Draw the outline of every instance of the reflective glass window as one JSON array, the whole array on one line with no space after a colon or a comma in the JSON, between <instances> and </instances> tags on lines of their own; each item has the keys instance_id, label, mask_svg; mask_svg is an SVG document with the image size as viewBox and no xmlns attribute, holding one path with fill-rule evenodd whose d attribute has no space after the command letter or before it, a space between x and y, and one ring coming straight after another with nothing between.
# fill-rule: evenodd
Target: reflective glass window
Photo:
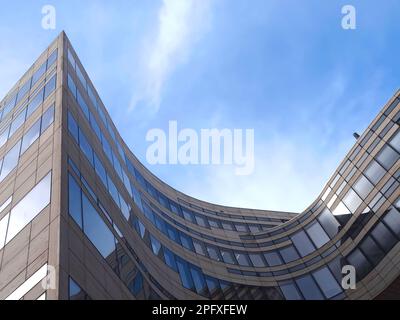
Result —
<instances>
[{"instance_id":1,"label":"reflective glass window","mask_svg":"<svg viewBox=\"0 0 400 320\"><path fill-rule=\"evenodd\" d=\"M23 112L22 112L16 116L13 120L11 124L9 136L10 137L24 124L25 120L25 117L26 111L24 108Z\"/></svg>"},{"instance_id":2,"label":"reflective glass window","mask_svg":"<svg viewBox=\"0 0 400 320\"><path fill-rule=\"evenodd\" d=\"M395 208L393 206L383 219L384 221L391 230L398 236L400 236L400 215L399 211Z\"/></svg>"},{"instance_id":3,"label":"reflective glass window","mask_svg":"<svg viewBox=\"0 0 400 320\"><path fill-rule=\"evenodd\" d=\"M79 144L81 149L92 166L93 166L93 152L92 148L89 143L85 135L79 127Z\"/></svg>"},{"instance_id":4,"label":"reflective glass window","mask_svg":"<svg viewBox=\"0 0 400 320\"><path fill-rule=\"evenodd\" d=\"M338 222L332 213L327 209L326 209L319 215L318 220L328 235L332 238L338 233L340 224Z\"/></svg>"},{"instance_id":5,"label":"reflective glass window","mask_svg":"<svg viewBox=\"0 0 400 320\"><path fill-rule=\"evenodd\" d=\"M31 84L31 78L27 80L19 90L17 100L17 105L28 92L30 90Z\"/></svg>"},{"instance_id":6,"label":"reflective glass window","mask_svg":"<svg viewBox=\"0 0 400 320\"><path fill-rule=\"evenodd\" d=\"M315 279L325 296L325 297L329 299L337 295L342 292L341 288L334 277L330 271L327 267L325 267L313 273L313 275Z\"/></svg>"},{"instance_id":7,"label":"reflective glass window","mask_svg":"<svg viewBox=\"0 0 400 320\"><path fill-rule=\"evenodd\" d=\"M107 188L107 178L106 171L101 161L96 154L95 152L94 154L94 164L95 170L97 174L100 178L105 187Z\"/></svg>"},{"instance_id":8,"label":"reflective glass window","mask_svg":"<svg viewBox=\"0 0 400 320\"><path fill-rule=\"evenodd\" d=\"M6 214L0 221L0 250L4 247L5 243L7 230L9 218L9 214Z\"/></svg>"},{"instance_id":9,"label":"reflective glass window","mask_svg":"<svg viewBox=\"0 0 400 320\"><path fill-rule=\"evenodd\" d=\"M315 223L306 228L306 231L309 236L317 248L321 247L329 241L329 238L325 231L322 228L319 223L315 222Z\"/></svg>"},{"instance_id":10,"label":"reflective glass window","mask_svg":"<svg viewBox=\"0 0 400 320\"><path fill-rule=\"evenodd\" d=\"M354 213L361 204L362 202L361 198L357 195L353 189L350 189L346 195L343 199L343 201L349 210L353 213Z\"/></svg>"},{"instance_id":11,"label":"reflective glass window","mask_svg":"<svg viewBox=\"0 0 400 320\"><path fill-rule=\"evenodd\" d=\"M51 191L51 171L26 195L20 201L20 202L13 207L10 213L10 217L6 243L7 243L12 239L27 225L50 203Z\"/></svg>"},{"instance_id":12,"label":"reflective glass window","mask_svg":"<svg viewBox=\"0 0 400 320\"><path fill-rule=\"evenodd\" d=\"M68 78L67 80L68 84L68 88L69 88L72 94L76 99L77 95L77 89L75 83L70 74L68 74Z\"/></svg>"},{"instance_id":13,"label":"reflective glass window","mask_svg":"<svg viewBox=\"0 0 400 320\"><path fill-rule=\"evenodd\" d=\"M206 254L203 244L201 242L194 240L193 241L194 248L196 253L201 255L206 256Z\"/></svg>"},{"instance_id":14,"label":"reflective glass window","mask_svg":"<svg viewBox=\"0 0 400 320\"><path fill-rule=\"evenodd\" d=\"M68 112L68 127L69 131L74 138L77 143L79 142L78 126L77 123L74 118L70 112Z\"/></svg>"},{"instance_id":15,"label":"reflective glass window","mask_svg":"<svg viewBox=\"0 0 400 320\"><path fill-rule=\"evenodd\" d=\"M185 288L192 290L194 290L194 284L188 267L187 262L181 259L177 258L176 261L176 263L182 284Z\"/></svg>"},{"instance_id":16,"label":"reflective glass window","mask_svg":"<svg viewBox=\"0 0 400 320\"><path fill-rule=\"evenodd\" d=\"M311 252L315 251L315 247L314 246L304 231L303 232L302 230L291 236L291 239L294 245L297 249L302 257L304 257L311 253Z\"/></svg>"},{"instance_id":17,"label":"reflective glass window","mask_svg":"<svg viewBox=\"0 0 400 320\"><path fill-rule=\"evenodd\" d=\"M289 283L281 284L280 283L280 288L286 300L300 300L302 299L301 295L297 289L296 285L294 283L290 282Z\"/></svg>"},{"instance_id":18,"label":"reflective glass window","mask_svg":"<svg viewBox=\"0 0 400 320\"><path fill-rule=\"evenodd\" d=\"M194 251L192 240L190 237L182 233L180 233L180 235L182 246L191 251Z\"/></svg>"},{"instance_id":19,"label":"reflective glass window","mask_svg":"<svg viewBox=\"0 0 400 320\"><path fill-rule=\"evenodd\" d=\"M265 267L266 265L263 258L262 258L261 254L253 254L249 253L249 257L254 267Z\"/></svg>"},{"instance_id":20,"label":"reflective glass window","mask_svg":"<svg viewBox=\"0 0 400 320\"><path fill-rule=\"evenodd\" d=\"M167 248L164 247L164 255L165 263L171 268L176 271L177 271L177 267L174 254Z\"/></svg>"},{"instance_id":21,"label":"reflective glass window","mask_svg":"<svg viewBox=\"0 0 400 320\"><path fill-rule=\"evenodd\" d=\"M141 291L143 287L143 277L141 273L142 272L138 272L134 279L133 280L130 286L130 290L134 295L138 295Z\"/></svg>"},{"instance_id":22,"label":"reflective glass window","mask_svg":"<svg viewBox=\"0 0 400 320\"><path fill-rule=\"evenodd\" d=\"M81 190L79 186L73 177L72 177L70 173L68 179L69 186L69 190L68 197L69 204L68 211L69 209L69 214L80 227L81 228L83 227L82 223L81 202L82 204Z\"/></svg>"},{"instance_id":23,"label":"reflective glass window","mask_svg":"<svg viewBox=\"0 0 400 320\"><path fill-rule=\"evenodd\" d=\"M83 112L83 113L88 121L89 119L89 110L87 105L79 90L77 90L77 100L78 104Z\"/></svg>"},{"instance_id":24,"label":"reflective glass window","mask_svg":"<svg viewBox=\"0 0 400 320\"><path fill-rule=\"evenodd\" d=\"M190 270L195 288L196 292L199 294L204 294L204 293L206 290L206 284L203 273L202 274L201 270L195 267L191 266L190 269Z\"/></svg>"},{"instance_id":25,"label":"reflective glass window","mask_svg":"<svg viewBox=\"0 0 400 320\"><path fill-rule=\"evenodd\" d=\"M54 63L56 62L57 58L57 50L58 49L54 50L48 58L47 61L47 69L51 69L50 68L53 64Z\"/></svg>"},{"instance_id":26,"label":"reflective glass window","mask_svg":"<svg viewBox=\"0 0 400 320\"><path fill-rule=\"evenodd\" d=\"M45 99L55 90L56 84L56 76L54 75L47 83L45 86L44 95L44 99Z\"/></svg>"},{"instance_id":27,"label":"reflective glass window","mask_svg":"<svg viewBox=\"0 0 400 320\"><path fill-rule=\"evenodd\" d=\"M71 51L68 48L68 60L71 64L74 70L75 70L75 60Z\"/></svg>"},{"instance_id":28,"label":"reflective glass window","mask_svg":"<svg viewBox=\"0 0 400 320\"><path fill-rule=\"evenodd\" d=\"M216 247L210 246L207 245L207 251L209 255L210 258L214 260L219 261L221 260L218 250Z\"/></svg>"},{"instance_id":29,"label":"reflective glass window","mask_svg":"<svg viewBox=\"0 0 400 320\"><path fill-rule=\"evenodd\" d=\"M274 266L281 265L282 263L282 261L279 255L275 252L271 251L272 252L268 252L264 253L264 256L269 266Z\"/></svg>"},{"instance_id":30,"label":"reflective glass window","mask_svg":"<svg viewBox=\"0 0 400 320\"><path fill-rule=\"evenodd\" d=\"M395 151L389 146L385 145L382 149L381 151L376 158L379 163L387 170L389 170L399 158L399 154Z\"/></svg>"},{"instance_id":31,"label":"reflective glass window","mask_svg":"<svg viewBox=\"0 0 400 320\"><path fill-rule=\"evenodd\" d=\"M285 263L289 263L300 258L298 254L293 246L290 246L282 249L280 249L280 253L285 262Z\"/></svg>"},{"instance_id":32,"label":"reflective glass window","mask_svg":"<svg viewBox=\"0 0 400 320\"><path fill-rule=\"evenodd\" d=\"M161 244L154 236L150 235L150 239L152 250L155 255L158 255L159 252L161 247Z\"/></svg>"},{"instance_id":33,"label":"reflective glass window","mask_svg":"<svg viewBox=\"0 0 400 320\"><path fill-rule=\"evenodd\" d=\"M373 185L363 176L362 175L354 185L353 188L362 199L366 199L366 198L372 190L373 189Z\"/></svg>"},{"instance_id":34,"label":"reflective glass window","mask_svg":"<svg viewBox=\"0 0 400 320\"><path fill-rule=\"evenodd\" d=\"M27 113L26 117L29 117L39 106L43 101L43 99L44 89L41 89L38 93L33 99L31 97L27 109Z\"/></svg>"},{"instance_id":35,"label":"reflective glass window","mask_svg":"<svg viewBox=\"0 0 400 320\"><path fill-rule=\"evenodd\" d=\"M41 123L41 133L42 133L53 123L54 119L54 105L52 106L46 110L42 116Z\"/></svg>"},{"instance_id":36,"label":"reflective glass window","mask_svg":"<svg viewBox=\"0 0 400 320\"><path fill-rule=\"evenodd\" d=\"M221 249L220 251L224 262L230 264L236 264L236 261L232 251L224 250Z\"/></svg>"},{"instance_id":37,"label":"reflective glass window","mask_svg":"<svg viewBox=\"0 0 400 320\"><path fill-rule=\"evenodd\" d=\"M368 236L361 242L360 247L361 250L374 265L378 264L385 254L383 250L379 247L373 239L372 237Z\"/></svg>"},{"instance_id":38,"label":"reflective glass window","mask_svg":"<svg viewBox=\"0 0 400 320\"><path fill-rule=\"evenodd\" d=\"M372 231L371 234L373 237L382 248L387 252L397 243L397 240L391 232L383 223L379 223Z\"/></svg>"},{"instance_id":39,"label":"reflective glass window","mask_svg":"<svg viewBox=\"0 0 400 320\"><path fill-rule=\"evenodd\" d=\"M307 275L300 278L296 279L296 282L305 299L308 300L321 300L324 298L314 280L311 276Z\"/></svg>"},{"instance_id":40,"label":"reflective glass window","mask_svg":"<svg viewBox=\"0 0 400 320\"><path fill-rule=\"evenodd\" d=\"M21 154L25 152L34 141L36 141L38 138L40 134L40 120L37 120L34 125L27 131L23 137L22 142L21 150Z\"/></svg>"},{"instance_id":41,"label":"reflective glass window","mask_svg":"<svg viewBox=\"0 0 400 320\"><path fill-rule=\"evenodd\" d=\"M47 62L44 62L35 72L32 77L32 86L39 80L46 70L46 68Z\"/></svg>"},{"instance_id":42,"label":"reflective glass window","mask_svg":"<svg viewBox=\"0 0 400 320\"><path fill-rule=\"evenodd\" d=\"M356 271L356 276L358 281L365 277L366 274L370 271L372 267L371 265L364 255L359 249L356 249L348 255L347 258L348 263L354 267Z\"/></svg>"},{"instance_id":43,"label":"reflective glass window","mask_svg":"<svg viewBox=\"0 0 400 320\"><path fill-rule=\"evenodd\" d=\"M4 179L16 166L18 162L20 149L21 145L21 140L19 140L14 146L5 156L3 160L3 163L1 172L0 177L0 181L4 180Z\"/></svg>"},{"instance_id":44,"label":"reflective glass window","mask_svg":"<svg viewBox=\"0 0 400 320\"><path fill-rule=\"evenodd\" d=\"M109 191L111 195L118 207L120 207L119 196L119 194L115 185L110 177L108 175L107 182L108 180Z\"/></svg>"},{"instance_id":45,"label":"reflective glass window","mask_svg":"<svg viewBox=\"0 0 400 320\"><path fill-rule=\"evenodd\" d=\"M76 71L78 78L80 81L82 85L85 89L86 91L87 85L86 80L79 66L77 64L76 67Z\"/></svg>"},{"instance_id":46,"label":"reflective glass window","mask_svg":"<svg viewBox=\"0 0 400 320\"><path fill-rule=\"evenodd\" d=\"M97 212L86 196L82 193L83 224L84 226L84 231L87 236L94 245L98 250L103 257L106 258L112 254L115 250L115 240L114 236L106 224Z\"/></svg>"},{"instance_id":47,"label":"reflective glass window","mask_svg":"<svg viewBox=\"0 0 400 320\"><path fill-rule=\"evenodd\" d=\"M0 132L0 147L4 145L6 142L8 138L9 128L9 126L5 128L1 134Z\"/></svg>"}]
</instances>

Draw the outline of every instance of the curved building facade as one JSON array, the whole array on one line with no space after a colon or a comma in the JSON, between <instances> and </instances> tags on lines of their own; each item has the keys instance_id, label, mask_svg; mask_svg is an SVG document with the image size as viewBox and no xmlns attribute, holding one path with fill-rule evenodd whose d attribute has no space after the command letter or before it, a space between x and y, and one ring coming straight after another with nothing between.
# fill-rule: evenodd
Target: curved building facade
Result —
<instances>
[{"instance_id":1,"label":"curved building facade","mask_svg":"<svg viewBox=\"0 0 400 320\"><path fill-rule=\"evenodd\" d=\"M122 140L107 111L65 34L61 33L0 104L0 271L0 299L268 299L272 300L351 299L387 299L400 298L400 200L400 103L399 92L395 94L356 142L315 201L302 213L279 212L226 207L197 200L177 191L161 181L142 165ZM354 287L348 276L355 274Z\"/></svg>"}]
</instances>

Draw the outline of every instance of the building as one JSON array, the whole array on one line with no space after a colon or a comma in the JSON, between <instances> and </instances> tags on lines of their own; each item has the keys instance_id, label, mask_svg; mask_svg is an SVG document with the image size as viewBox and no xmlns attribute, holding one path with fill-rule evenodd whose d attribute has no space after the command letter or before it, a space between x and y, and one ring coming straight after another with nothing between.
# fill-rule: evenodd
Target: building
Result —
<instances>
[{"instance_id":1,"label":"building","mask_svg":"<svg viewBox=\"0 0 400 320\"><path fill-rule=\"evenodd\" d=\"M194 199L173 189L153 175L142 165L123 142L66 35L62 32L0 103L0 299L375 299L400 298L400 215L399 211L400 143L400 91L391 98L365 132L361 135L315 201L301 214L234 208L215 205ZM356 272L356 289L344 289L342 285L342 267L352 265Z\"/></svg>"}]
</instances>

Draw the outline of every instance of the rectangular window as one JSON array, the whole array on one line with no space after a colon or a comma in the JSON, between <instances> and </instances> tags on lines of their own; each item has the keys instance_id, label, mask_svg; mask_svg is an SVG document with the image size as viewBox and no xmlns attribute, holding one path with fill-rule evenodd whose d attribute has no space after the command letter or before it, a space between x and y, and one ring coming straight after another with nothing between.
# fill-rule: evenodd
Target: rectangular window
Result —
<instances>
[{"instance_id":1,"label":"rectangular window","mask_svg":"<svg viewBox=\"0 0 400 320\"><path fill-rule=\"evenodd\" d=\"M398 236L400 236L400 215L399 211L395 208L394 207L390 209L390 210L383 219L383 220L394 233Z\"/></svg>"},{"instance_id":2,"label":"rectangular window","mask_svg":"<svg viewBox=\"0 0 400 320\"><path fill-rule=\"evenodd\" d=\"M89 109L86 103L79 90L77 92L77 100L78 104L80 107L87 120L89 121L90 118L89 113Z\"/></svg>"},{"instance_id":3,"label":"rectangular window","mask_svg":"<svg viewBox=\"0 0 400 320\"><path fill-rule=\"evenodd\" d=\"M203 295L206 291L206 284L203 273L202 273L200 269L190 266L190 270L195 288L196 292L201 295L202 293Z\"/></svg>"},{"instance_id":4,"label":"rectangular window","mask_svg":"<svg viewBox=\"0 0 400 320\"><path fill-rule=\"evenodd\" d=\"M68 112L68 127L69 131L74 138L77 144L78 142L79 144L79 132L78 125L76 121L70 112Z\"/></svg>"},{"instance_id":5,"label":"rectangular window","mask_svg":"<svg viewBox=\"0 0 400 320\"><path fill-rule=\"evenodd\" d=\"M54 119L54 105L52 106L46 110L42 116L41 125L41 133L42 133L53 123Z\"/></svg>"},{"instance_id":6,"label":"rectangular window","mask_svg":"<svg viewBox=\"0 0 400 320\"><path fill-rule=\"evenodd\" d=\"M81 149L89 161L92 166L93 166L93 152L92 148L89 143L86 137L80 128L79 129L79 144Z\"/></svg>"},{"instance_id":7,"label":"rectangular window","mask_svg":"<svg viewBox=\"0 0 400 320\"><path fill-rule=\"evenodd\" d=\"M117 189L111 178L108 175L107 178L109 189L110 194L118 207L120 207L119 196L118 190Z\"/></svg>"},{"instance_id":8,"label":"rectangular window","mask_svg":"<svg viewBox=\"0 0 400 320\"><path fill-rule=\"evenodd\" d=\"M95 170L97 174L100 178L105 187L107 188L107 178L106 171L103 165L95 152L94 155L94 164Z\"/></svg>"},{"instance_id":9,"label":"rectangular window","mask_svg":"<svg viewBox=\"0 0 400 320\"><path fill-rule=\"evenodd\" d=\"M326 298L329 299L337 295L343 291L327 267L325 267L313 273L313 275L319 286L323 292Z\"/></svg>"},{"instance_id":10,"label":"rectangular window","mask_svg":"<svg viewBox=\"0 0 400 320\"><path fill-rule=\"evenodd\" d=\"M72 94L75 98L76 100L77 94L77 89L75 83L70 74L68 74L68 78L67 80L68 84L68 88L69 88Z\"/></svg>"},{"instance_id":11,"label":"rectangular window","mask_svg":"<svg viewBox=\"0 0 400 320\"><path fill-rule=\"evenodd\" d=\"M263 258L260 254L249 254L249 257L254 267L265 267L266 265Z\"/></svg>"},{"instance_id":12,"label":"rectangular window","mask_svg":"<svg viewBox=\"0 0 400 320\"><path fill-rule=\"evenodd\" d=\"M175 271L177 271L177 267L174 254L168 249L166 248L164 248L164 255L165 263L171 268Z\"/></svg>"},{"instance_id":13,"label":"rectangular window","mask_svg":"<svg viewBox=\"0 0 400 320\"><path fill-rule=\"evenodd\" d=\"M24 109L19 115L14 118L11 124L10 129L9 137L10 137L24 124L25 120L26 109Z\"/></svg>"},{"instance_id":14,"label":"rectangular window","mask_svg":"<svg viewBox=\"0 0 400 320\"><path fill-rule=\"evenodd\" d=\"M27 108L27 113L26 117L28 118L40 105L43 101L44 89L42 88L34 98L30 97L30 101Z\"/></svg>"},{"instance_id":15,"label":"rectangular window","mask_svg":"<svg viewBox=\"0 0 400 320\"><path fill-rule=\"evenodd\" d=\"M34 142L39 138L40 134L40 118L39 120L35 122L35 123L25 134L22 139L21 154L25 152L33 143Z\"/></svg>"},{"instance_id":16,"label":"rectangular window","mask_svg":"<svg viewBox=\"0 0 400 320\"><path fill-rule=\"evenodd\" d=\"M71 174L69 174L68 179L69 191L68 195L69 207L68 205L69 214L79 226L82 230L83 225L82 222L82 207L81 209L82 200L81 189Z\"/></svg>"},{"instance_id":17,"label":"rectangular window","mask_svg":"<svg viewBox=\"0 0 400 320\"><path fill-rule=\"evenodd\" d=\"M358 281L364 278L370 271L372 267L371 265L364 255L359 249L355 249L354 251L350 253L347 257L347 260L349 264L355 267L356 271L356 275L357 281Z\"/></svg>"},{"instance_id":18,"label":"rectangular window","mask_svg":"<svg viewBox=\"0 0 400 320\"><path fill-rule=\"evenodd\" d=\"M54 75L47 83L45 86L44 95L44 99L45 99L55 90L56 84L56 75Z\"/></svg>"},{"instance_id":19,"label":"rectangular window","mask_svg":"<svg viewBox=\"0 0 400 320\"><path fill-rule=\"evenodd\" d=\"M80 81L82 85L85 89L85 90L87 89L87 85L86 80L79 66L77 64L76 66L76 71L78 78Z\"/></svg>"},{"instance_id":20,"label":"rectangular window","mask_svg":"<svg viewBox=\"0 0 400 320\"><path fill-rule=\"evenodd\" d=\"M399 158L399 154L395 151L389 146L385 145L377 156L376 158L379 163L387 170L389 170Z\"/></svg>"},{"instance_id":21,"label":"rectangular window","mask_svg":"<svg viewBox=\"0 0 400 320\"><path fill-rule=\"evenodd\" d=\"M7 243L12 239L27 225L50 203L51 193L51 171L17 204L13 208L10 213L10 219L6 242Z\"/></svg>"},{"instance_id":22,"label":"rectangular window","mask_svg":"<svg viewBox=\"0 0 400 320\"><path fill-rule=\"evenodd\" d=\"M373 237L382 248L387 252L391 250L393 246L397 243L397 240L391 232L383 223L379 223L372 231L371 234Z\"/></svg>"},{"instance_id":23,"label":"rectangular window","mask_svg":"<svg viewBox=\"0 0 400 320\"><path fill-rule=\"evenodd\" d=\"M49 70L51 66L55 63L57 59L57 55L58 51L56 48L48 58L47 61L47 69Z\"/></svg>"},{"instance_id":24,"label":"rectangular window","mask_svg":"<svg viewBox=\"0 0 400 320\"><path fill-rule=\"evenodd\" d=\"M221 250L221 254L224 262L230 264L237 264L236 261L235 256L234 258L233 252L225 250Z\"/></svg>"},{"instance_id":25,"label":"rectangular window","mask_svg":"<svg viewBox=\"0 0 400 320\"><path fill-rule=\"evenodd\" d=\"M280 253L285 263L289 263L298 259L299 259L299 256L293 246L290 246L282 249L280 249Z\"/></svg>"},{"instance_id":26,"label":"rectangular window","mask_svg":"<svg viewBox=\"0 0 400 320\"><path fill-rule=\"evenodd\" d=\"M307 233L317 248L320 248L330 240L328 236L317 221L306 229Z\"/></svg>"},{"instance_id":27,"label":"rectangular window","mask_svg":"<svg viewBox=\"0 0 400 320\"><path fill-rule=\"evenodd\" d=\"M373 189L373 185L363 176L361 176L358 180L353 187L354 189L357 193L362 199L366 199L369 194L372 190Z\"/></svg>"},{"instance_id":28,"label":"rectangular window","mask_svg":"<svg viewBox=\"0 0 400 320\"><path fill-rule=\"evenodd\" d=\"M296 282L306 300L322 300L323 296L319 289L314 280L310 275L307 275L300 278L296 279Z\"/></svg>"},{"instance_id":29,"label":"rectangular window","mask_svg":"<svg viewBox=\"0 0 400 320\"><path fill-rule=\"evenodd\" d=\"M303 232L302 230L291 236L291 239L294 245L297 249L302 257L306 256L316 250L314 246L304 231Z\"/></svg>"},{"instance_id":30,"label":"rectangular window","mask_svg":"<svg viewBox=\"0 0 400 320\"><path fill-rule=\"evenodd\" d=\"M279 255L275 252L271 251L272 252L268 252L264 253L264 256L269 266L274 266L281 265L282 263L282 261Z\"/></svg>"},{"instance_id":31,"label":"rectangular window","mask_svg":"<svg viewBox=\"0 0 400 320\"><path fill-rule=\"evenodd\" d=\"M381 261L385 254L383 250L380 248L378 246L372 237L368 236L360 243L360 248L362 251L374 265L376 265Z\"/></svg>"},{"instance_id":32,"label":"rectangular window","mask_svg":"<svg viewBox=\"0 0 400 320\"><path fill-rule=\"evenodd\" d=\"M338 234L340 225L332 213L327 209L326 209L319 215L318 220L330 238L332 238Z\"/></svg>"},{"instance_id":33,"label":"rectangular window","mask_svg":"<svg viewBox=\"0 0 400 320\"><path fill-rule=\"evenodd\" d=\"M115 250L115 239L113 234L103 220L99 215L96 210L85 195L83 193L82 195L83 223L84 227L84 231L88 238L94 245L98 250L103 257L106 258L112 254Z\"/></svg>"},{"instance_id":34,"label":"rectangular window","mask_svg":"<svg viewBox=\"0 0 400 320\"><path fill-rule=\"evenodd\" d=\"M36 82L40 79L45 72L46 71L47 61L46 62L45 61L33 75L32 78L32 88Z\"/></svg>"},{"instance_id":35,"label":"rectangular window","mask_svg":"<svg viewBox=\"0 0 400 320\"><path fill-rule=\"evenodd\" d=\"M296 285L292 282L288 282L290 283L280 284L280 288L286 300L302 300L302 298L296 287Z\"/></svg>"},{"instance_id":36,"label":"rectangular window","mask_svg":"<svg viewBox=\"0 0 400 320\"><path fill-rule=\"evenodd\" d=\"M351 212L351 213L355 213L358 208L362 203L362 201L360 197L355 193L353 189L349 189L348 193L347 193L343 199L343 201L346 206Z\"/></svg>"},{"instance_id":37,"label":"rectangular window","mask_svg":"<svg viewBox=\"0 0 400 320\"><path fill-rule=\"evenodd\" d=\"M0 176L0 181L3 181L6 176L17 166L21 144L21 140L19 140L14 146L5 156L3 162L3 164Z\"/></svg>"},{"instance_id":38,"label":"rectangular window","mask_svg":"<svg viewBox=\"0 0 400 320\"><path fill-rule=\"evenodd\" d=\"M68 58L68 60L71 64L74 70L75 70L75 60L71 51L68 48L68 54L67 52Z\"/></svg>"},{"instance_id":39,"label":"rectangular window","mask_svg":"<svg viewBox=\"0 0 400 320\"><path fill-rule=\"evenodd\" d=\"M22 87L20 87L18 94L17 100L16 103L18 104L26 94L27 94L31 87L31 78L27 80Z\"/></svg>"},{"instance_id":40,"label":"rectangular window","mask_svg":"<svg viewBox=\"0 0 400 320\"><path fill-rule=\"evenodd\" d=\"M176 261L177 266L179 275L180 275L181 282L184 287L190 290L194 290L194 286L192 278L188 267L187 262L181 259L177 258Z\"/></svg>"},{"instance_id":41,"label":"rectangular window","mask_svg":"<svg viewBox=\"0 0 400 320\"><path fill-rule=\"evenodd\" d=\"M8 212L0 221L0 250L4 247L6 238L7 229L9 218L9 214Z\"/></svg>"}]
</instances>

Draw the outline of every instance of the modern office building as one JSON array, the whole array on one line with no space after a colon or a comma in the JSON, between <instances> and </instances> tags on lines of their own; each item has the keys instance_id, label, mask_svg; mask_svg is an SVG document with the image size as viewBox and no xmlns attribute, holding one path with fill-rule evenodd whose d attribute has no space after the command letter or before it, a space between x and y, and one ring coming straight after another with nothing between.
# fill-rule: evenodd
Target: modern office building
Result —
<instances>
[{"instance_id":1,"label":"modern office building","mask_svg":"<svg viewBox=\"0 0 400 320\"><path fill-rule=\"evenodd\" d=\"M379 299L400 298L400 187L400 92L390 99L365 132L361 135L315 201L302 213L298 214L228 207L211 204L195 199L175 190L150 173L125 145L65 34L62 32L0 103L0 299ZM356 287L347 289L342 286L342 268L350 265L356 269Z\"/></svg>"}]
</instances>

